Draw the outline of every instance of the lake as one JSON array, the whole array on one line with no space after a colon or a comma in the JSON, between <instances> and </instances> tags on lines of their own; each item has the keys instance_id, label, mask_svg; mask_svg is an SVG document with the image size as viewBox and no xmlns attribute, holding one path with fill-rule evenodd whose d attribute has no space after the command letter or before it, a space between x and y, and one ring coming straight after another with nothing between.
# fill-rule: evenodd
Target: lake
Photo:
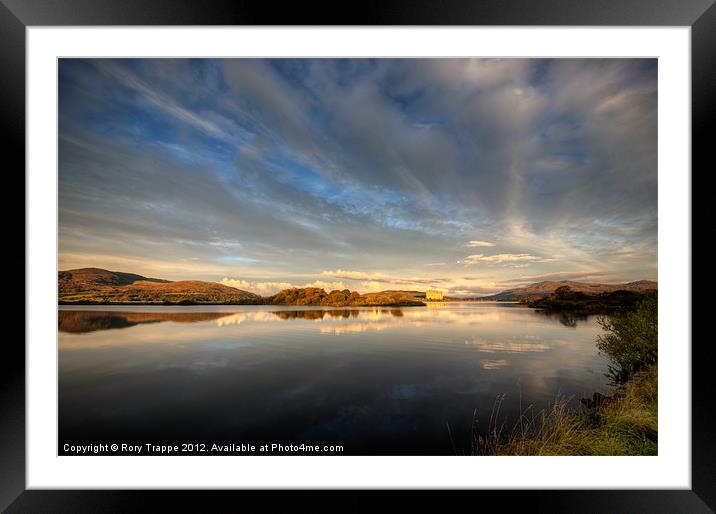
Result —
<instances>
[{"instance_id":1,"label":"lake","mask_svg":"<svg viewBox=\"0 0 716 514\"><path fill-rule=\"evenodd\" d=\"M609 390L606 358L598 354L594 343L601 330L594 317L579 319L552 317L518 304L459 302L400 308L334 308L263 306L111 306L59 307L59 454L67 454L62 445L91 443L235 445L248 444L338 445L344 448L329 455L469 455L474 432L485 433L492 417L509 429L520 411L533 404L533 412L546 407L559 396L570 398L576 409L582 397ZM243 453L229 447L225 454Z\"/></svg>"}]
</instances>

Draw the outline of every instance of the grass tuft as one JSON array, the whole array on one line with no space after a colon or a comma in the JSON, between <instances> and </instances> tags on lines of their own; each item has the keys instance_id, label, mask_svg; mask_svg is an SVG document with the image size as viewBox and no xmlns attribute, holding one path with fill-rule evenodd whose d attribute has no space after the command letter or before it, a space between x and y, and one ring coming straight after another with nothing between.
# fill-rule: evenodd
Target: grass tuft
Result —
<instances>
[{"instance_id":1,"label":"grass tuft","mask_svg":"<svg viewBox=\"0 0 716 514\"><path fill-rule=\"evenodd\" d=\"M495 427L491 418L488 436L474 436L472 453L476 455L539 455L543 456L574 455L582 456L591 455L613 456L620 455L658 455L658 424L657 365L653 364L645 370L636 374L616 391L608 402L581 412L568 408L568 398L559 398L548 408L534 415L529 407L522 415L510 432L504 435L504 426ZM499 411L499 399L496 406Z\"/></svg>"}]
</instances>

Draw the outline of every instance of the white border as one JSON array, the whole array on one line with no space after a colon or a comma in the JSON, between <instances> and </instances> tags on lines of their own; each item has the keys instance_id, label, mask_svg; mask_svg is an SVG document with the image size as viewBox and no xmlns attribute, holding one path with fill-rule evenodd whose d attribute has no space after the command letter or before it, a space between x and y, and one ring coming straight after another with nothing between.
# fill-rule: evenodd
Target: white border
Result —
<instances>
[{"instance_id":1,"label":"white border","mask_svg":"<svg viewBox=\"0 0 716 514\"><path fill-rule=\"evenodd\" d=\"M691 350L690 131L690 31L689 27L655 28L474 28L255 28L225 27L197 28L116 28L34 27L27 29L27 331L27 488L226 488L243 487L500 488L690 488L691 416L690 365ZM660 363L659 378L660 408L659 457L112 457L58 457L56 448L57 390L56 364L57 80L57 57L172 56L257 57L352 56L619 57L659 57L659 207Z\"/></svg>"}]
</instances>

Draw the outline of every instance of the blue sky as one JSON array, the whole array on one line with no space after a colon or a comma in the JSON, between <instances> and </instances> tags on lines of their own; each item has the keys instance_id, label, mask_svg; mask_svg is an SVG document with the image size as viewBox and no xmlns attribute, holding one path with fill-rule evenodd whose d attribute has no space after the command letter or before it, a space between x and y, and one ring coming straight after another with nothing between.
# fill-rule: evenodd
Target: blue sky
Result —
<instances>
[{"instance_id":1,"label":"blue sky","mask_svg":"<svg viewBox=\"0 0 716 514\"><path fill-rule=\"evenodd\" d=\"M94 266L164 278L212 280L266 294L285 287L310 285L361 290L438 288L455 295L482 295L536 280L559 278L609 282L657 278L657 67L654 59L342 59L117 59L61 59L59 67L59 175L60 269Z\"/></svg>"}]
</instances>

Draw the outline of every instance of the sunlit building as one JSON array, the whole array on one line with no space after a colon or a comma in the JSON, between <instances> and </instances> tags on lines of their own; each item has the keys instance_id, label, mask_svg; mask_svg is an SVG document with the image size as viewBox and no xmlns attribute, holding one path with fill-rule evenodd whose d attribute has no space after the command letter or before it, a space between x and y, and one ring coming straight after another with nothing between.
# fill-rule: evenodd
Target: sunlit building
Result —
<instances>
[{"instance_id":1,"label":"sunlit building","mask_svg":"<svg viewBox=\"0 0 716 514\"><path fill-rule=\"evenodd\" d=\"M427 290L426 293L426 299L429 300L442 300L443 298L443 294L441 291L433 290Z\"/></svg>"}]
</instances>

